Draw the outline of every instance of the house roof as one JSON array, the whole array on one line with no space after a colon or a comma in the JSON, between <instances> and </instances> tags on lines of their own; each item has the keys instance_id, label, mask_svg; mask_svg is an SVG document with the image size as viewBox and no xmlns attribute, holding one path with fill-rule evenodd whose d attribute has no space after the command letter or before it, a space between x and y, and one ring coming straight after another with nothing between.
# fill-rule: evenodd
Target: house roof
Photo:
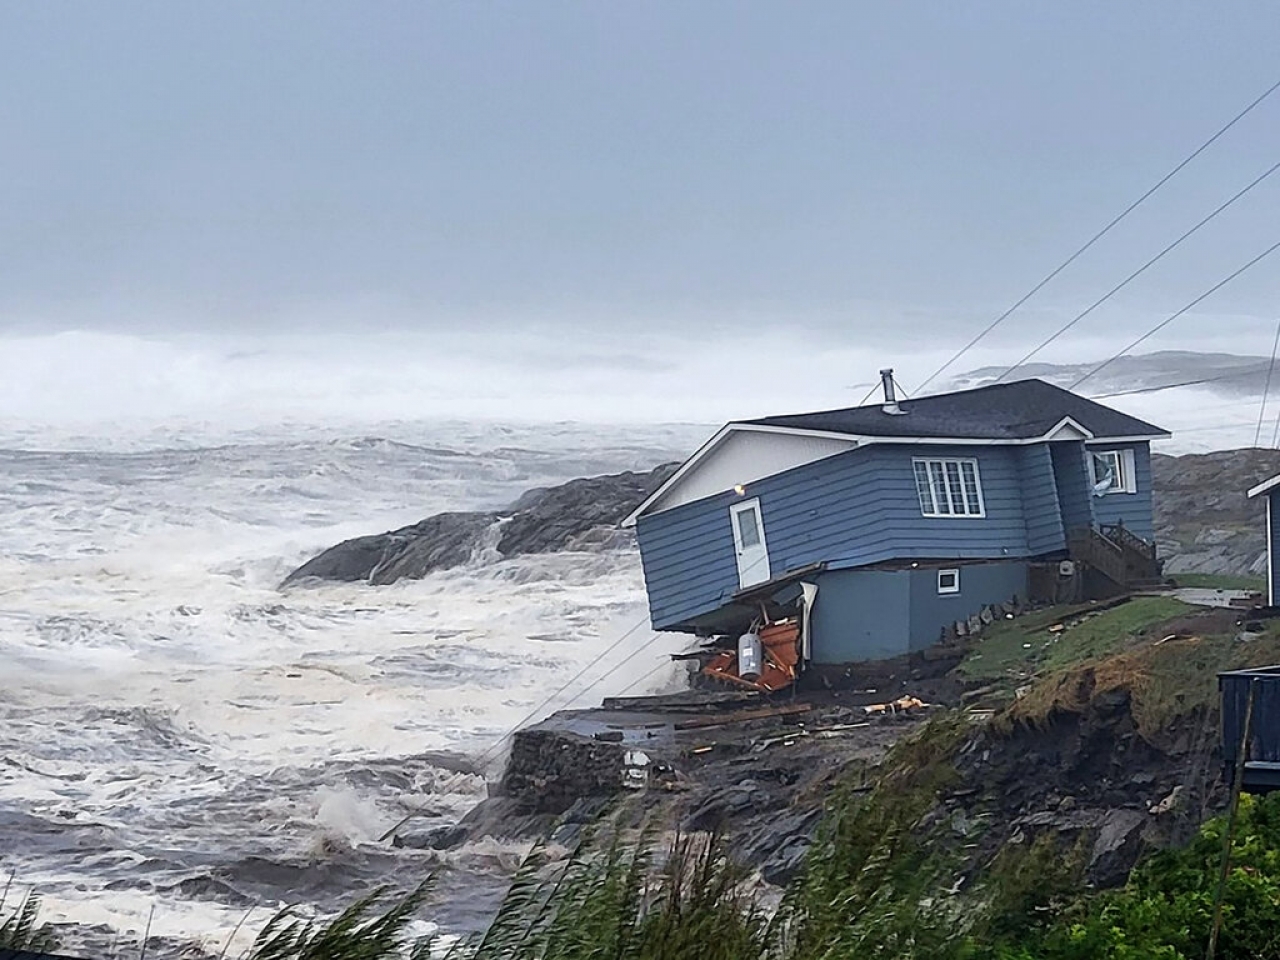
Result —
<instances>
[{"instance_id":1,"label":"house roof","mask_svg":"<svg viewBox=\"0 0 1280 960\"><path fill-rule=\"evenodd\" d=\"M730 422L712 437L622 522L628 527L666 498L729 437L737 432L752 431L847 439L853 445L898 442L953 442L1013 444L1059 439L1082 439L1093 442L1112 440L1142 440L1169 437L1168 431L1041 380L1031 379L899 401L900 414L886 413L881 403L827 411Z\"/></svg>"},{"instance_id":2,"label":"house roof","mask_svg":"<svg viewBox=\"0 0 1280 960\"><path fill-rule=\"evenodd\" d=\"M1098 438L1151 438L1168 436L1168 431L1041 380L1030 379L899 401L900 414L889 414L878 404L811 413L767 417L743 422L750 425L877 437L1015 440L1042 437L1067 417Z\"/></svg>"}]
</instances>

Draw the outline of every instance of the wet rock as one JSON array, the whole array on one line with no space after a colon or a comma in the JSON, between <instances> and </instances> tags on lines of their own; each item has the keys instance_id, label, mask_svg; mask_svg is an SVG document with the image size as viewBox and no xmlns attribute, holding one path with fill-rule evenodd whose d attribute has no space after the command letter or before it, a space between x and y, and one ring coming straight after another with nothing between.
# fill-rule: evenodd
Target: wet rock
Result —
<instances>
[{"instance_id":1,"label":"wet rock","mask_svg":"<svg viewBox=\"0 0 1280 960\"><path fill-rule=\"evenodd\" d=\"M1093 847L1087 874L1090 881L1100 886L1113 886L1124 882L1142 851L1142 830L1146 820L1140 812L1126 809L1115 809L1107 812L1102 818Z\"/></svg>"},{"instance_id":2,"label":"wet rock","mask_svg":"<svg viewBox=\"0 0 1280 960\"><path fill-rule=\"evenodd\" d=\"M812 843L808 836L795 836L787 839L760 867L761 877L767 882L776 886L785 886L793 880L803 867L805 857Z\"/></svg>"},{"instance_id":3,"label":"wet rock","mask_svg":"<svg viewBox=\"0 0 1280 960\"><path fill-rule=\"evenodd\" d=\"M157 887L159 893L176 893L187 898L211 900L240 907L253 905L256 901L252 898L242 893L225 881L206 875L199 875L182 880L174 885Z\"/></svg>"},{"instance_id":4,"label":"wet rock","mask_svg":"<svg viewBox=\"0 0 1280 960\"><path fill-rule=\"evenodd\" d=\"M420 579L433 571L463 565L490 548L499 558L572 549L615 549L632 545L630 534L617 529L622 519L675 471L674 463L643 473L629 472L574 480L556 487L528 491L506 511L443 513L394 531L351 539L325 550L288 575L283 586L309 580L362 581L383 586L401 579Z\"/></svg>"},{"instance_id":5,"label":"wet rock","mask_svg":"<svg viewBox=\"0 0 1280 960\"><path fill-rule=\"evenodd\" d=\"M462 844L469 838L470 834L465 827L457 825L423 828L406 827L398 831L392 842L392 846L398 848L444 850L452 849Z\"/></svg>"}]
</instances>

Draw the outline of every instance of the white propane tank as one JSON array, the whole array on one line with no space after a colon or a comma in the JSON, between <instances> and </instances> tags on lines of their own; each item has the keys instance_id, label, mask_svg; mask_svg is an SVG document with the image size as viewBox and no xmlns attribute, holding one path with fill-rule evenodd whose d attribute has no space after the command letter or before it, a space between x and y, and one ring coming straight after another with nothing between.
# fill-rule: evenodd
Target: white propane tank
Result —
<instances>
[{"instance_id":1,"label":"white propane tank","mask_svg":"<svg viewBox=\"0 0 1280 960\"><path fill-rule=\"evenodd\" d=\"M744 679L751 679L760 676L762 661L762 646L759 636L753 632L747 632L740 637L738 643L738 675Z\"/></svg>"}]
</instances>

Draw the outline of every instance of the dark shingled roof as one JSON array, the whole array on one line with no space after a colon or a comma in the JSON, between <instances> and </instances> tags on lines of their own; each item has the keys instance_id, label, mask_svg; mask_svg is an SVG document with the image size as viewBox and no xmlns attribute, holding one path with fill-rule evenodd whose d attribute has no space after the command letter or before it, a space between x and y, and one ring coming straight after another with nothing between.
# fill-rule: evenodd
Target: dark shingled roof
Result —
<instances>
[{"instance_id":1,"label":"dark shingled roof","mask_svg":"<svg viewBox=\"0 0 1280 960\"><path fill-rule=\"evenodd\" d=\"M1097 437L1148 437L1166 435L1168 431L1043 381L1028 379L898 402L903 415L886 414L879 404L812 413L769 417L742 422L749 424L870 436L962 438L1002 440L1028 439L1042 436L1068 416Z\"/></svg>"}]
</instances>

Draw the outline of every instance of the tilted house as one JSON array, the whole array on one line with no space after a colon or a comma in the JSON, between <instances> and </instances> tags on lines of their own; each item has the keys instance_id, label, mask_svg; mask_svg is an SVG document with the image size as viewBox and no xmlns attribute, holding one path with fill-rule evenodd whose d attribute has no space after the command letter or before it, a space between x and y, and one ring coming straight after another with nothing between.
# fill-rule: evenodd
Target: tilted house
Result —
<instances>
[{"instance_id":1,"label":"tilted house","mask_svg":"<svg viewBox=\"0 0 1280 960\"><path fill-rule=\"evenodd\" d=\"M1094 590L1118 592L1159 573L1154 544L1149 441L1169 436L1167 431L1045 382L1031 379L895 403L891 372L885 371L885 402L852 408L728 423L626 519L637 528L653 628L709 636L746 630L763 611L796 611L808 593L806 646L814 663L836 663L890 657L933 645L948 627L993 604L1027 596L1034 580L1059 590L1061 577Z\"/></svg>"}]
</instances>

